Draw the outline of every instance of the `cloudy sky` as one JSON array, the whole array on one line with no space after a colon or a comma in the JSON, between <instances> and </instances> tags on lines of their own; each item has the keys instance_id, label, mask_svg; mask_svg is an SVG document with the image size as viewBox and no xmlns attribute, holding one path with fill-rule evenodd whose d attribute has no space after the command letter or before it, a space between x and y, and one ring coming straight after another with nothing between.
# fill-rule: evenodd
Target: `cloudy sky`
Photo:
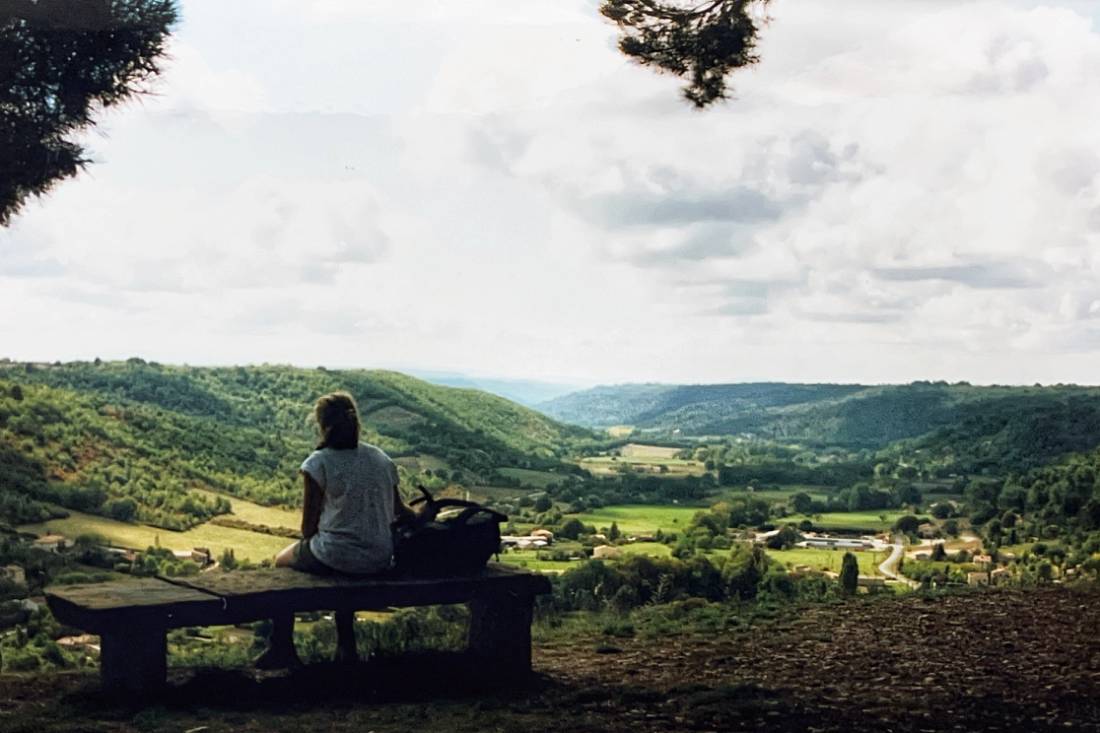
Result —
<instances>
[{"instance_id":1,"label":"cloudy sky","mask_svg":"<svg viewBox=\"0 0 1100 733\"><path fill-rule=\"evenodd\" d=\"M184 0L167 70L152 97L106 115L88 143L96 164L27 210L0 237L0 356L41 360L139 357L189 364L262 363L405 368L576 382L784 380L886 382L937 379L1006 383L1100 382L1100 92L1100 11L1096 2L921 0L775 0L760 48L763 63L734 77L735 99L701 114L680 101L677 80L631 65L614 50L615 30L596 14L597 0L234 0Z\"/></svg>"}]
</instances>

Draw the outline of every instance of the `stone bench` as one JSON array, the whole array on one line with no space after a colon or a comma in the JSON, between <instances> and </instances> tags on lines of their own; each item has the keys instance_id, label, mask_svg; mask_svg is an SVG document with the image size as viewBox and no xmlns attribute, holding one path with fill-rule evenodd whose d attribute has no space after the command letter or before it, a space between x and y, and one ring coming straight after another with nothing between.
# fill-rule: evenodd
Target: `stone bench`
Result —
<instances>
[{"instance_id":1,"label":"stone bench","mask_svg":"<svg viewBox=\"0 0 1100 733\"><path fill-rule=\"evenodd\" d=\"M51 611L60 622L101 636L101 674L104 687L115 690L143 690L163 685L166 680L166 631L172 628L246 623L293 612L324 611L348 612L428 605L467 603L471 611L467 650L482 669L493 669L503 680L530 673L531 647L530 627L535 596L551 591L547 577L492 562L480 574L466 577L430 578L315 576L284 568L231 572L214 572L182 578L136 578L96 584L48 587L45 594Z\"/></svg>"}]
</instances>

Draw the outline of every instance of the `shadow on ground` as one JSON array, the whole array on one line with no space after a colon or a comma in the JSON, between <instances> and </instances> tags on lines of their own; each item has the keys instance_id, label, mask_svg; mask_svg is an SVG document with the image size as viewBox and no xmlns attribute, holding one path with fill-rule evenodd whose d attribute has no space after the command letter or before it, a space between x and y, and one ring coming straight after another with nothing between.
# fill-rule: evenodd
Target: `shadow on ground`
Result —
<instances>
[{"instance_id":1,"label":"shadow on ground","mask_svg":"<svg viewBox=\"0 0 1100 733\"><path fill-rule=\"evenodd\" d=\"M422 653L352 665L316 664L283 675L240 670L175 669L169 687L154 695L109 696L100 691L98 676L90 671L0 676L0 731L15 733L161 731L200 733L268 731L455 732L649 733L659 731L804 731L811 733L974 731L1100 731L1100 586L1091 585L878 599L806 607L794 615L734 632L615 639L614 647L600 635L535 645L535 674L524 679L493 679L494 668L454 653Z\"/></svg>"}]
</instances>

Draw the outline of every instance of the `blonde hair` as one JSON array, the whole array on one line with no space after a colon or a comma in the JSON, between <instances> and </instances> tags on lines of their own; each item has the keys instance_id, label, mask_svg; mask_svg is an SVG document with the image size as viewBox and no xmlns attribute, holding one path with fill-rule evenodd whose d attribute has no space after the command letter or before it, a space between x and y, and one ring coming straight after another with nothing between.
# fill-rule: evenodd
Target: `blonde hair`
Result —
<instances>
[{"instance_id":1,"label":"blonde hair","mask_svg":"<svg viewBox=\"0 0 1100 733\"><path fill-rule=\"evenodd\" d=\"M314 416L321 433L321 441L317 449L329 448L336 449L353 449L359 446L360 426L358 411L354 398L350 394L341 391L323 395L317 401L314 408Z\"/></svg>"}]
</instances>

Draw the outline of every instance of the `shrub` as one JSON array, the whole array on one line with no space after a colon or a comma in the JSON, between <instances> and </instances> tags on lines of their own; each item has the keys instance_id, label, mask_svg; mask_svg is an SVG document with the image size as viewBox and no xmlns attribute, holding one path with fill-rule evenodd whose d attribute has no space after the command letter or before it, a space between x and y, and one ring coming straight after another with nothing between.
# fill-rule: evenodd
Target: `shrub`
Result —
<instances>
[{"instance_id":1,"label":"shrub","mask_svg":"<svg viewBox=\"0 0 1100 733\"><path fill-rule=\"evenodd\" d=\"M4 667L5 671L21 672L34 671L40 669L42 665L42 661L39 656L29 649L12 650L8 651L4 656Z\"/></svg>"},{"instance_id":2,"label":"shrub","mask_svg":"<svg viewBox=\"0 0 1100 733\"><path fill-rule=\"evenodd\" d=\"M848 595L854 595L858 587L858 561L854 554L846 551L843 557L839 580L840 586L843 592Z\"/></svg>"}]
</instances>

